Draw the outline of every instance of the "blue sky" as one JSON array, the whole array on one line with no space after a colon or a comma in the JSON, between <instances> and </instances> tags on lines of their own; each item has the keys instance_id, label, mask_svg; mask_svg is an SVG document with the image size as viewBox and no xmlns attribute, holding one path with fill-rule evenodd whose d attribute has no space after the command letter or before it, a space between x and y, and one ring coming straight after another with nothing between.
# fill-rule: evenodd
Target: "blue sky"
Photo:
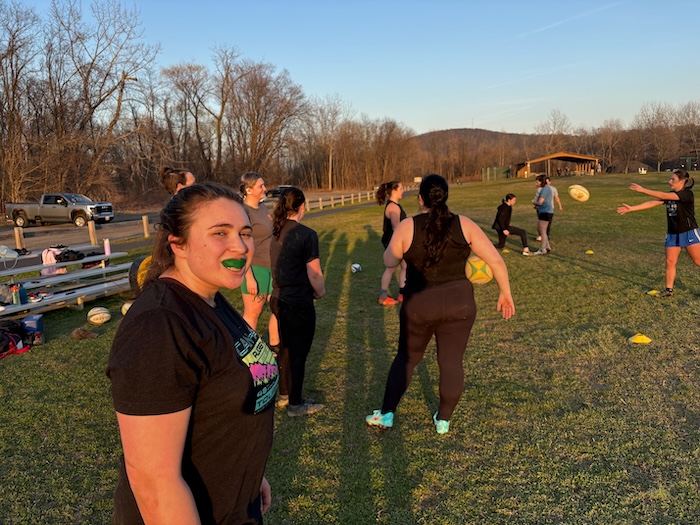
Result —
<instances>
[{"instance_id":1,"label":"blue sky","mask_svg":"<svg viewBox=\"0 0 700 525\"><path fill-rule=\"evenodd\" d=\"M146 39L163 46L157 62L164 67L188 61L209 65L213 47L220 45L235 46L246 59L268 62L287 71L309 96L336 95L352 107L357 117L364 114L373 119L392 118L419 133L434 130L471 127L528 134L555 109L566 115L574 127L597 127L609 118L619 118L627 126L644 103L655 101L676 105L700 99L697 30L689 25L700 20L700 0L557 0L432 0L321 1L317 0L127 0L125 5L139 9ZM42 11L49 1L26 2ZM88 11L89 1L83 0L83 10Z\"/></svg>"}]
</instances>

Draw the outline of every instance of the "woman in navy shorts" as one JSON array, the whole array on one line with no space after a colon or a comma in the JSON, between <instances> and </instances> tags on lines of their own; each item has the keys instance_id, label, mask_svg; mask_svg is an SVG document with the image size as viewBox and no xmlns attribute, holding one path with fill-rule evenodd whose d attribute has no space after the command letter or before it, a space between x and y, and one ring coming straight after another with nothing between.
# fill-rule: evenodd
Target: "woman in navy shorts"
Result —
<instances>
[{"instance_id":1,"label":"woman in navy shorts","mask_svg":"<svg viewBox=\"0 0 700 525\"><path fill-rule=\"evenodd\" d=\"M631 190L649 195L655 199L633 206L624 204L616 210L621 215L629 212L648 209L662 204L666 205L667 221L668 227L665 244L666 260L666 289L658 294L657 297L667 297L673 295L673 288L676 275L676 266L681 251L684 247L696 266L700 266L700 233L694 211L694 196L691 190L694 185L694 181L685 170L677 169L673 173L668 183L672 191L666 192L650 190L634 183L629 186Z\"/></svg>"}]
</instances>

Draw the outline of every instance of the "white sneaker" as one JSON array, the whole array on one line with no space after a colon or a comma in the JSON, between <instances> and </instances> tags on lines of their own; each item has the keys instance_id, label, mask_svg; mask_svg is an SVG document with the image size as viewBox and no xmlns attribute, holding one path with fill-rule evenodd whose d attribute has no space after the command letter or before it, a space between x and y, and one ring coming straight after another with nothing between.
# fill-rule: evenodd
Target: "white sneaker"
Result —
<instances>
[{"instance_id":1,"label":"white sneaker","mask_svg":"<svg viewBox=\"0 0 700 525\"><path fill-rule=\"evenodd\" d=\"M535 252L534 251L534 255L544 255L548 252L546 250L544 251L540 249Z\"/></svg>"},{"instance_id":2,"label":"white sneaker","mask_svg":"<svg viewBox=\"0 0 700 525\"><path fill-rule=\"evenodd\" d=\"M530 256L534 254L528 250L529 251L523 251L522 254L524 256Z\"/></svg>"}]
</instances>

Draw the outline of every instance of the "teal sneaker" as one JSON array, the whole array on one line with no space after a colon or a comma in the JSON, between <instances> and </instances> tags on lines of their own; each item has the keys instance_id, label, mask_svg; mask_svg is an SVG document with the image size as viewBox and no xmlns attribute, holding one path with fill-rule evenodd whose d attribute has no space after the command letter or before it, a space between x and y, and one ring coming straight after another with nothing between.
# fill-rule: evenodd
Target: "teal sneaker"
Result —
<instances>
[{"instance_id":1,"label":"teal sneaker","mask_svg":"<svg viewBox=\"0 0 700 525\"><path fill-rule=\"evenodd\" d=\"M366 423L371 426L376 426L383 429L387 429L392 428L393 424L394 412L389 412L382 415L381 410L376 410L370 415L366 416Z\"/></svg>"},{"instance_id":2,"label":"teal sneaker","mask_svg":"<svg viewBox=\"0 0 700 525\"><path fill-rule=\"evenodd\" d=\"M448 433L449 429L450 422L446 420L437 420L438 411L433 416L433 421L435 425L438 434L444 434Z\"/></svg>"}]
</instances>

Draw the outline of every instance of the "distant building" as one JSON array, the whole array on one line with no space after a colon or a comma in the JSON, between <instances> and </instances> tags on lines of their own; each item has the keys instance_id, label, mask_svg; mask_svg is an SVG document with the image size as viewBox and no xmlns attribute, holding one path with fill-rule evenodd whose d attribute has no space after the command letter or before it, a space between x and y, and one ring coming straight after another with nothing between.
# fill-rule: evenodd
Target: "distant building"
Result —
<instances>
[{"instance_id":1,"label":"distant building","mask_svg":"<svg viewBox=\"0 0 700 525\"><path fill-rule=\"evenodd\" d=\"M521 178L527 178L542 173L546 173L551 176L555 173L559 173L556 168L562 168L564 173L578 175L590 175L595 173L596 168L599 164L599 160L597 157L567 152L559 152L554 154L545 156L520 163L515 166L516 177Z\"/></svg>"}]
</instances>

